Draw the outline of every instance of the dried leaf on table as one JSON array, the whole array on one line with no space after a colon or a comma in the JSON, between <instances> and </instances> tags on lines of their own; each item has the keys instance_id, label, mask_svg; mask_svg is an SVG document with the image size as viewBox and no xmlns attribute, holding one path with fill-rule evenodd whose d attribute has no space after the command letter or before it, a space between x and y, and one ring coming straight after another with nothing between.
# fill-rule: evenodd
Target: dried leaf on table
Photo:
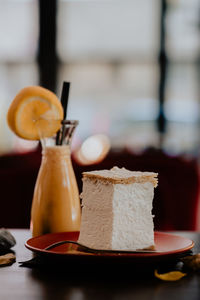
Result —
<instances>
[{"instance_id":1,"label":"dried leaf on table","mask_svg":"<svg viewBox=\"0 0 200 300\"><path fill-rule=\"evenodd\" d=\"M166 281L175 281L179 280L188 274L178 271L173 271L166 273L159 274L157 270L155 270L154 273L155 277L161 280Z\"/></svg>"},{"instance_id":2,"label":"dried leaf on table","mask_svg":"<svg viewBox=\"0 0 200 300\"><path fill-rule=\"evenodd\" d=\"M187 256L183 258L182 257L182 262L183 262L185 266L195 271L199 270L200 268L200 254L196 254L196 255Z\"/></svg>"},{"instance_id":3,"label":"dried leaf on table","mask_svg":"<svg viewBox=\"0 0 200 300\"><path fill-rule=\"evenodd\" d=\"M16 260L16 256L12 253L7 253L9 254L1 255L0 258L0 267L5 266L7 266L13 264Z\"/></svg>"}]
</instances>

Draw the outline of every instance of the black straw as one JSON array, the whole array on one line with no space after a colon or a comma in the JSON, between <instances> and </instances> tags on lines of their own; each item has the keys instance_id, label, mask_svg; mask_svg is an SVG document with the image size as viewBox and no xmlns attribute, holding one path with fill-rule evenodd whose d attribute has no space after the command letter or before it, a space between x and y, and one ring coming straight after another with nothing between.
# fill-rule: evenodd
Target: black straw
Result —
<instances>
[{"instance_id":1,"label":"black straw","mask_svg":"<svg viewBox=\"0 0 200 300\"><path fill-rule=\"evenodd\" d=\"M61 103L63 107L64 114L64 118L63 118L65 121L67 114L67 110L69 95L70 86L70 82L65 82L64 80L63 85L61 99Z\"/></svg>"},{"instance_id":2,"label":"black straw","mask_svg":"<svg viewBox=\"0 0 200 300\"><path fill-rule=\"evenodd\" d=\"M63 109L64 115L63 120L65 120L67 116L67 110L69 95L70 86L70 82L65 82L64 80L63 84L61 98L61 102ZM63 134L61 134L60 129L57 133L56 138L56 145L61 145L62 143ZM62 131L63 133L63 129L62 127Z\"/></svg>"}]
</instances>

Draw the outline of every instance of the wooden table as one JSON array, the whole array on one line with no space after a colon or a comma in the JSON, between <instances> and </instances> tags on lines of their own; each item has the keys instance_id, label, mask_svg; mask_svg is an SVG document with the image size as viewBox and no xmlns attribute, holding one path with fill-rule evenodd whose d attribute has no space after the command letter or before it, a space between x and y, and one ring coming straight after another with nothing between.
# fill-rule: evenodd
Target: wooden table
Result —
<instances>
[{"instance_id":1,"label":"wooden table","mask_svg":"<svg viewBox=\"0 0 200 300\"><path fill-rule=\"evenodd\" d=\"M11 266L0 269L0 300L6 300L15 299L15 300L43 299L47 300L52 299L92 300L105 299L127 300L132 299L136 300L149 299L163 300L176 299L187 299L191 300L196 299L200 299L200 272L191 273L179 281L175 282L164 282L157 279L152 275L151 271L137 274L133 264L126 265L124 268L118 267L113 270L111 266L103 266L100 273L99 266L88 266L83 264L75 265L60 265L56 268L50 266L48 269L19 267L19 262L27 260L32 258L32 253L24 247L24 243L30 236L29 230L11 230L17 241L17 243L13 250L16 252L17 262ZM188 232L177 232L175 233L194 240L195 244L194 253L200 252L200 233Z\"/></svg>"}]
</instances>

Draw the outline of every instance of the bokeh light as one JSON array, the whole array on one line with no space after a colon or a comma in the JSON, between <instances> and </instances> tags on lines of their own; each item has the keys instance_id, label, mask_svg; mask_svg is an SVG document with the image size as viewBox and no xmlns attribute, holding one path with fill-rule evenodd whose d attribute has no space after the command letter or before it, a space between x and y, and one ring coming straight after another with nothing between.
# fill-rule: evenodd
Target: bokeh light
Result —
<instances>
[{"instance_id":1,"label":"bokeh light","mask_svg":"<svg viewBox=\"0 0 200 300\"><path fill-rule=\"evenodd\" d=\"M75 152L74 156L76 161L80 164L83 165L88 165L100 162L101 161L105 158L110 149L110 141L108 137L106 135L102 134L97 134L99 135L94 135L87 138L82 144L79 149Z\"/></svg>"}]
</instances>

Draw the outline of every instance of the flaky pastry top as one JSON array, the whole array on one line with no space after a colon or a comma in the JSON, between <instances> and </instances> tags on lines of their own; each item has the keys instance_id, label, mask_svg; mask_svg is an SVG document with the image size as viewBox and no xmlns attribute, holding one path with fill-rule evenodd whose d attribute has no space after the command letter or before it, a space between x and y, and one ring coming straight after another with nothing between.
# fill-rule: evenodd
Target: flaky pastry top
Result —
<instances>
[{"instance_id":1,"label":"flaky pastry top","mask_svg":"<svg viewBox=\"0 0 200 300\"><path fill-rule=\"evenodd\" d=\"M114 184L124 184L137 183L141 183L150 182L156 187L158 183L158 178L157 180L158 173L151 172L131 171L124 168L118 168L116 166L109 170L102 170L86 172L83 172L83 179L85 178L89 178L93 180L97 180L98 179L104 181L110 182Z\"/></svg>"}]
</instances>

